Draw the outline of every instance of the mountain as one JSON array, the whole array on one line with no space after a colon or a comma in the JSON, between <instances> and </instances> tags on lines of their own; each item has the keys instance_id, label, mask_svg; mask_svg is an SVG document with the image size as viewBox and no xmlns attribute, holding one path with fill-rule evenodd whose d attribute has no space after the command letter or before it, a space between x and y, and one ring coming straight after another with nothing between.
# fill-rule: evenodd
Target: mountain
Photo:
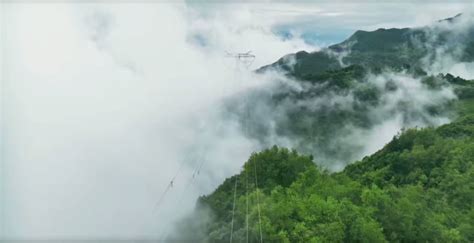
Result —
<instances>
[{"instance_id":1,"label":"mountain","mask_svg":"<svg viewBox=\"0 0 474 243\"><path fill-rule=\"evenodd\" d=\"M249 137L258 140L270 148L251 155L239 174L228 178L213 192L199 198L194 213L183 219L177 226L178 235L171 235L169 239L215 242L227 241L270 242L474 242L474 127L474 81L446 73L436 72L440 63L445 64L445 57L452 63L472 62L474 58L473 25L459 15L423 28L381 29L370 32L358 31L345 41L314 53L300 52L288 55L268 66L263 67L257 71L263 73L273 70L284 74L284 78L277 78L270 90L256 89L228 101L226 114L232 114L239 119ZM363 157L366 145L380 137L386 128L394 125L402 124L401 130L376 152ZM270 145L277 137L293 141L291 149ZM344 166L338 170L331 166L338 163ZM416 127L421 123L425 128Z\"/></svg>"},{"instance_id":2,"label":"mountain","mask_svg":"<svg viewBox=\"0 0 474 243\"><path fill-rule=\"evenodd\" d=\"M441 68L455 62L474 61L474 21L468 16L459 15L450 19L438 22L432 25L418 28L380 29L373 31L357 31L347 40L317 52L309 53L303 51L287 55L270 65L258 69L257 73L277 72L287 78L276 78L271 87L264 89L254 89L231 99L226 103L225 111L228 116L236 117L247 136L258 141L267 148L275 143L297 149L301 153L314 155L319 163L332 170L337 170L371 152L376 145L369 145L364 140L373 140L377 129L397 124L398 128L420 126L437 126L447 120L454 119L456 115L452 106L456 97L466 99L473 96L472 90L466 86L460 88L458 83L451 82ZM452 87L457 95L448 95ZM383 142L388 142L389 137L385 137Z\"/></svg>"},{"instance_id":3,"label":"mountain","mask_svg":"<svg viewBox=\"0 0 474 243\"><path fill-rule=\"evenodd\" d=\"M310 53L304 51L284 56L274 63L256 70L260 73L274 69L286 72L293 77L304 79L308 79L328 71L340 69L352 65L359 65L372 71L379 72L383 69L402 70L406 69L419 70L434 62L440 53L435 52L441 47L444 53L456 54L460 60L469 62L474 60L474 25L465 26L470 16L459 15L443 20L430 26L415 28L402 28L380 29L373 31L357 31L345 41L328 47L316 52ZM461 27L463 33L457 33Z\"/></svg>"}]
</instances>

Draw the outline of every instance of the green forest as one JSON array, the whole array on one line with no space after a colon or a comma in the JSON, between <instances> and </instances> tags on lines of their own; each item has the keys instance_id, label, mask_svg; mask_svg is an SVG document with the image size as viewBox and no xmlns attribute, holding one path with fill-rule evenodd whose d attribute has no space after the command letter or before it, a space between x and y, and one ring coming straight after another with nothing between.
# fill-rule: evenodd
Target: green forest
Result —
<instances>
[{"instance_id":1,"label":"green forest","mask_svg":"<svg viewBox=\"0 0 474 243\"><path fill-rule=\"evenodd\" d=\"M186 217L178 226L182 233L179 238L213 242L333 242L474 242L474 81L447 74L429 75L423 69L420 59L428 53L432 47L415 45L414 38L427 39L424 29L406 29L381 29L371 32L359 31L346 41L330 47L325 51L312 53L300 52L293 55L297 60L294 68L286 67L283 58L271 65L261 68L256 72L264 72L270 68L277 68L300 82L310 84L307 89L299 92L283 92L271 98L270 102L275 104L290 96L293 102L330 93L340 95L354 94L353 106L346 110L331 107L314 111L300 109L290 110L292 119L280 128L281 133L305 138L300 141L304 144L311 142L328 154L335 154L342 158L351 158L340 154L352 150L343 146L329 147L328 141L335 136L334 131L346 132L336 127L341 127L349 121L361 127L371 125L369 110L381 102L381 96L396 89L389 84L381 90L373 83L366 82L367 75L398 72L418 80L429 90L438 90L444 87L451 87L457 96L456 100L437 106L423 108L431 114L450 114L452 122L437 127L413 128L402 130L385 146L373 154L348 164L342 171L332 172L322 165L328 164L307 151L274 146L251 155L239 174L226 179L214 192L199 198L194 214ZM341 67L328 51L339 51L355 40L351 54L345 57L351 65ZM472 38L469 42L461 59L470 61L474 58ZM448 32L443 32L438 36L437 45L445 45L451 38ZM263 136L257 129L251 132L257 136ZM455 44L447 46L448 51Z\"/></svg>"},{"instance_id":2,"label":"green forest","mask_svg":"<svg viewBox=\"0 0 474 243\"><path fill-rule=\"evenodd\" d=\"M346 167L341 173L330 173L315 165L311 156L304 156L284 148L275 147L252 155L246 163L241 173L228 179L211 195L200 198L197 207L211 207L214 217L207 226L210 241L227 241L230 237L234 187L237 182L233 237L237 242L246 240L246 227L247 201L249 201L248 217L250 242L259 242L260 225L264 241L292 242L472 242L474 238L474 141L474 115L467 115L450 124L435 128L413 129L407 130L398 135L380 151Z\"/></svg>"}]
</instances>

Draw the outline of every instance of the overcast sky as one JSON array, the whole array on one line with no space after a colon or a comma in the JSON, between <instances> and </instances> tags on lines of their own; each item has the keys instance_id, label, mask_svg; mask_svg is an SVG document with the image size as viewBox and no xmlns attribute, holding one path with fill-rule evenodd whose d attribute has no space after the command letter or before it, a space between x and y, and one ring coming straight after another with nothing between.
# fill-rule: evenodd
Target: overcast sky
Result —
<instances>
[{"instance_id":1,"label":"overcast sky","mask_svg":"<svg viewBox=\"0 0 474 243\"><path fill-rule=\"evenodd\" d=\"M192 209L197 196L210 192L227 177L237 172L250 153L259 149L258 145L241 134L233 123L215 116L214 111L222 99L264 82L250 74L236 71L233 60L224 57L226 51L235 52L252 51L257 57L251 69L274 62L283 55L301 50L312 51L344 39L357 29L371 30L379 28L418 26L474 9L471 2L429 3L405 2L401 3L339 2L306 3L268 2L230 4L185 2L168 3L149 1L133 4L122 1L76 4L71 1L55 4L46 1L36 4L29 1L1 3L0 30L2 126L0 132L2 147L1 216L2 233L9 238L118 238L153 237L179 215ZM157 200L179 168L184 168L176 179L174 189L160 209L155 212ZM195 171L196 159L206 162L197 181L188 189L183 182L189 180Z\"/></svg>"},{"instance_id":2,"label":"overcast sky","mask_svg":"<svg viewBox=\"0 0 474 243\"><path fill-rule=\"evenodd\" d=\"M219 18L225 22L229 16L242 19L255 20L250 22L257 26L263 23L270 26L273 32L283 37L292 36L301 36L309 43L324 46L342 41L356 30L374 30L378 28L397 28L423 26L438 20L454 16L460 13L472 11L474 2L470 1L364 1L276 1L249 1L250 3L231 4L213 3L205 3L189 1L190 8L196 10L203 16L210 18ZM247 13L242 15L242 11Z\"/></svg>"}]
</instances>

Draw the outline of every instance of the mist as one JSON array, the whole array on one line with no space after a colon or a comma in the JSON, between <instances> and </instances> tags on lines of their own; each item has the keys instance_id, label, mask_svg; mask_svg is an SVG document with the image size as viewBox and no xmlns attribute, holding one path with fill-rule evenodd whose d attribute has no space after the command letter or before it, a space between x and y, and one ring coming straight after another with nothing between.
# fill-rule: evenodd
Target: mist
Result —
<instances>
[{"instance_id":1,"label":"mist","mask_svg":"<svg viewBox=\"0 0 474 243\"><path fill-rule=\"evenodd\" d=\"M347 165L377 151L403 130L419 127L438 126L449 122L456 116L451 105L457 98L452 85L445 81L439 80L436 88L426 82L425 78L414 74L408 70L397 72L388 68L374 73L370 72L357 80L350 90L342 90L334 87L339 80L315 80L307 81L295 79L284 75L292 72L295 64L295 55L287 55L282 58L284 68L266 68L265 73L274 72L274 82L263 89L257 87L247 94L247 105L238 98L229 102L228 112L236 113L238 117L244 117L244 113L250 110L251 118L241 119L242 126L249 121L252 130L247 135L258 140L267 147L277 144L281 146L294 148L303 153L313 155L316 162L331 171L340 171ZM454 20L433 22L429 27L416 27L415 31L421 30L425 40L417 45L426 52L420 67L432 76L449 73L467 79L472 78L472 61L467 57L472 41L474 21L472 13L466 12ZM336 58L343 67L350 66L342 60L351 52L349 45L345 51L336 53L328 49L321 50Z\"/></svg>"},{"instance_id":2,"label":"mist","mask_svg":"<svg viewBox=\"0 0 474 243\"><path fill-rule=\"evenodd\" d=\"M245 99L229 100L227 112L235 115L235 119L240 121L242 129L248 126L247 136L254 138L266 147L270 147L275 144L280 146L294 148L302 153L313 155L316 163L331 171L340 171L348 164L360 159L375 152L381 148L400 132L405 129L419 127L438 126L449 122L455 115L449 108L450 103L457 99L452 87L448 83L444 83L436 89L430 88L421 78L417 78L407 73L396 73L388 71L380 74L368 74L350 91L338 91L334 89L326 82L314 84L302 81L289 79L281 76L274 79L274 83L263 88L257 87L248 92Z\"/></svg>"},{"instance_id":3,"label":"mist","mask_svg":"<svg viewBox=\"0 0 474 243\"><path fill-rule=\"evenodd\" d=\"M211 51L195 43L190 37L195 31L186 16L189 11L184 4L169 5L165 4L70 5L66 4L13 4L4 6L8 24L4 25L5 42L1 44L7 57L2 81L4 89L3 160L4 166L3 225L5 238L40 239L69 238L153 238L174 219L192 209L198 195L208 192L226 177L238 171L241 164L258 146L242 134L232 122L224 121L217 115L220 99L265 82L256 79L247 71L236 69L234 60L224 59L225 47L232 51L236 48L232 42L246 36L246 31L221 31L216 28L212 41L222 46ZM280 55L308 47L299 39L282 41L262 27L263 31L249 30L257 42L242 42L237 51L260 50L256 65L269 62ZM173 188L156 205L173 178ZM210 18L208 25L225 25ZM188 184L189 178L196 173L196 182ZM249 20L243 19L242 29Z\"/></svg>"},{"instance_id":4,"label":"mist","mask_svg":"<svg viewBox=\"0 0 474 243\"><path fill-rule=\"evenodd\" d=\"M410 75L387 73L367 76L366 84L382 92L392 82L396 88L380 96L380 102L370 107L368 127L344 122L328 145L330 150L324 150L315 143L304 147L299 137L283 133L279 129L287 125L288 114L295 109L307 109L316 112L335 109L350 110L356 100L353 93L341 94L328 93L295 103L289 98L276 106L270 102L280 94L299 92L309 88L318 93L322 87L308 87L277 72L256 75L252 69L268 64L287 54L303 50L310 52L321 49L306 42L298 35L288 38L277 36L272 28L277 22L255 13L247 6L226 6L222 11L208 13L185 4L2 4L2 90L2 203L2 236L6 239L158 239L172 231L174 223L192 211L198 196L209 193L226 178L238 172L251 153L275 144L298 149L302 152L314 154L316 162L325 165L332 170L340 170L347 164L379 149L403 128L444 124L450 120L449 113L432 114L427 111L429 107L442 105L456 98L449 85L437 90L431 90ZM250 69L238 65L233 59L225 57L225 51L245 52L250 50L257 56ZM347 146L348 153L331 157L331 149ZM470 68L471 62L464 67L452 66L461 73ZM242 115L251 105L250 116Z\"/></svg>"}]
</instances>

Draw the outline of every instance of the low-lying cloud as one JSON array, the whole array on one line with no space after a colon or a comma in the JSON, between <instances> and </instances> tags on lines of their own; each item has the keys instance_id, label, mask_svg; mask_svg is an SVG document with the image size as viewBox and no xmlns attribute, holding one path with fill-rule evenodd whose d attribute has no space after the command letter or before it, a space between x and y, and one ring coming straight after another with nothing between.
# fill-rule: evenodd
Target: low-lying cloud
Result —
<instances>
[{"instance_id":1,"label":"low-lying cloud","mask_svg":"<svg viewBox=\"0 0 474 243\"><path fill-rule=\"evenodd\" d=\"M252 8L244 7L216 14L204 14L184 4L124 4L96 5L43 4L5 4L3 18L9 21L2 24L2 53L5 57L2 79L3 89L2 159L3 165L3 187L2 204L3 234L5 238L41 239L64 238L92 239L119 238L159 238L171 231L173 222L192 210L198 195L211 192L225 178L238 172L250 153L274 144L299 148L304 152L317 154L319 147L302 147L297 137L282 135L281 126L288 118L288 112L296 108L317 111L323 109L353 109L354 94L325 94L293 104L291 100L276 107L268 102L282 92L301 92L309 87L277 74L258 75L236 67L235 60L224 57L225 51L238 52L253 51L257 56L253 68L267 64L286 54L302 50L313 51L319 49L298 38L283 39L274 34L272 27L275 23L253 13ZM426 113L426 108L455 99L449 87L431 91L408 75L388 74L368 77L367 84L378 90L385 90L388 82L395 83L395 89L381 96L378 103L369 109L370 127L344 123L334 140L328 145L335 149L342 144L355 147L348 158L357 158L377 150L403 127L447 123L447 117ZM332 169L338 170L348 161L323 154L315 158L322 163L333 161ZM250 116L241 116L250 103L252 107ZM243 121L250 122L255 126L243 127ZM235 110L229 110L229 103L234 104Z\"/></svg>"},{"instance_id":2,"label":"low-lying cloud","mask_svg":"<svg viewBox=\"0 0 474 243\"><path fill-rule=\"evenodd\" d=\"M216 115L221 99L263 83L250 75L235 70L235 60L224 57L225 50L234 51L253 50L257 56L256 63L268 62L277 56L309 47L298 39L282 41L262 26L253 29L245 28L250 19L243 21L229 19L223 24L214 19L188 19L189 10L185 4L115 4L111 5L27 4L5 4L6 22L2 27L3 47L6 62L2 80L4 108L3 141L3 192L2 200L4 237L35 239L68 238L154 238L179 216L191 210L199 194L207 193L226 177L238 171L242 162L259 146L241 134L238 126ZM199 46L188 37L197 32L210 37L206 46ZM237 41L249 32L255 41L238 49ZM173 186L158 206L158 201L174 176ZM242 28L231 32L223 25L237 24ZM195 26L194 20L205 26L218 26L210 29L202 30ZM210 51L209 44L217 47Z\"/></svg>"},{"instance_id":3,"label":"low-lying cloud","mask_svg":"<svg viewBox=\"0 0 474 243\"><path fill-rule=\"evenodd\" d=\"M313 155L316 162L333 171L341 170L347 164L375 152L388 142L403 129L414 127L436 126L449 122L454 115L446 108L456 97L451 86L447 82L435 89L430 87L420 78L416 78L407 73L386 72L381 74L370 74L361 80L356 81L355 86L349 90L342 91L328 87L329 83L325 82L313 84L303 81L297 81L281 77L275 78L273 83L261 89L257 88L248 93L245 99L238 98L230 101L227 113L237 113L243 128L248 122L251 130L245 134L259 141L267 147L277 144L281 146L296 148L300 152ZM249 116L244 116L247 111Z\"/></svg>"}]
</instances>

